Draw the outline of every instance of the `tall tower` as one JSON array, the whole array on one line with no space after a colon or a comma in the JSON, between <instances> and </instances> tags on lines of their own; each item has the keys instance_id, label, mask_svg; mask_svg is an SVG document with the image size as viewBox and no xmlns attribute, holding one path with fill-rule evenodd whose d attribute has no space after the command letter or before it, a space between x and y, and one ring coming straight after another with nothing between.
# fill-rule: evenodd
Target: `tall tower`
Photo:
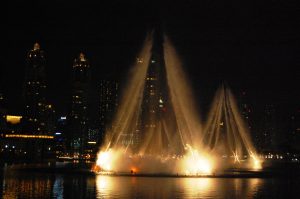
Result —
<instances>
[{"instance_id":1,"label":"tall tower","mask_svg":"<svg viewBox=\"0 0 300 199\"><path fill-rule=\"evenodd\" d=\"M25 83L24 88L25 106L23 124L24 124L23 129L23 133L28 134L42 135L49 134L46 126L47 120L47 116L46 91L45 68L45 58L44 51L40 49L40 45L37 43L35 43L33 49L30 50L27 55L27 61Z\"/></svg>"},{"instance_id":2,"label":"tall tower","mask_svg":"<svg viewBox=\"0 0 300 199\"><path fill-rule=\"evenodd\" d=\"M6 108L4 104L4 100L5 101L3 93L2 94L0 90L0 130L3 130L5 127L6 126L5 121L5 112L6 112L5 108Z\"/></svg>"},{"instance_id":3,"label":"tall tower","mask_svg":"<svg viewBox=\"0 0 300 199\"><path fill-rule=\"evenodd\" d=\"M118 105L118 94L119 86L117 82L112 80L101 80L100 83L100 108L99 113L100 131L103 139L105 137L103 137L107 129L111 129L112 127L112 122L114 114Z\"/></svg>"},{"instance_id":4,"label":"tall tower","mask_svg":"<svg viewBox=\"0 0 300 199\"><path fill-rule=\"evenodd\" d=\"M261 148L267 151L269 151L276 150L277 146L278 126L277 115L276 106L273 104L267 104L265 107L264 111L264 115L262 119L262 131L261 138Z\"/></svg>"},{"instance_id":5,"label":"tall tower","mask_svg":"<svg viewBox=\"0 0 300 199\"><path fill-rule=\"evenodd\" d=\"M170 101L169 90L167 80L165 61L164 59L163 38L161 27L156 27L153 33L153 43L145 81L145 85L142 104L141 105L142 110L141 112L139 132L140 132L140 139L144 142L139 144L145 149L139 149L143 153L156 154L166 152L168 152L170 145L168 138L167 133L170 132L174 133L177 129L176 124L170 124L170 120L172 117L174 122L175 121L173 109Z\"/></svg>"},{"instance_id":6,"label":"tall tower","mask_svg":"<svg viewBox=\"0 0 300 199\"><path fill-rule=\"evenodd\" d=\"M69 146L72 153L77 153L82 154L84 151L86 143L86 139L88 130L88 124L89 120L88 115L88 95L90 80L90 66L88 61L83 53L80 53L78 57L74 61L73 67L72 84L72 92L71 111L68 119L69 121L69 132L68 138L69 142Z\"/></svg>"}]
</instances>

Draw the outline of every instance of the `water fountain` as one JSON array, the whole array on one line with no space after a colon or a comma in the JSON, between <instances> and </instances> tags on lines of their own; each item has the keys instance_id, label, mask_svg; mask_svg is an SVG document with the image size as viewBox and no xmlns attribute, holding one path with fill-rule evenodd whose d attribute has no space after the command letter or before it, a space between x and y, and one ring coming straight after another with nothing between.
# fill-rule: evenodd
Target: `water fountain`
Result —
<instances>
[{"instance_id":1,"label":"water fountain","mask_svg":"<svg viewBox=\"0 0 300 199\"><path fill-rule=\"evenodd\" d=\"M213 101L209 115L203 132L203 143L206 143L206 148L211 152L209 153L219 157L218 158L219 160L223 158L225 159L225 162L218 164L224 166L227 164L232 165L232 163L240 163L246 161L247 165L242 165L254 169L259 169L261 166L254 146L251 140L249 129L246 125L239 112L237 104L235 99L232 93L227 85L223 84L218 90ZM242 164L237 164L235 165L239 166Z\"/></svg>"},{"instance_id":2,"label":"water fountain","mask_svg":"<svg viewBox=\"0 0 300 199\"><path fill-rule=\"evenodd\" d=\"M105 141L99 152L95 168L98 172L105 173L156 174L197 175L206 175L211 174L216 170L216 166L221 150L225 148L229 155L233 155L238 163L244 150L253 159L257 167L259 166L255 151L248 134L245 129L229 89L223 87L218 91L206 124L202 129L201 119L195 110L194 99L177 54L170 41L158 28L147 36L140 54L133 68L122 100L113 122L113 128L106 135ZM224 122L224 128L220 127Z\"/></svg>"}]
</instances>

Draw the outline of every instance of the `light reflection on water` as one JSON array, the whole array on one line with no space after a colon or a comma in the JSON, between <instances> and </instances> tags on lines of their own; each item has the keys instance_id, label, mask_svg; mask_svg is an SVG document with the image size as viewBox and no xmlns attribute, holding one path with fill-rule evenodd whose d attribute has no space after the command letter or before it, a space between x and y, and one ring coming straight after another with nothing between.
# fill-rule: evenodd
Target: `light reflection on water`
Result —
<instances>
[{"instance_id":1,"label":"light reflection on water","mask_svg":"<svg viewBox=\"0 0 300 199\"><path fill-rule=\"evenodd\" d=\"M19 198L100 198L192 198L247 198L251 199L258 198L284 198L300 194L298 180L269 178L177 178L155 177L125 177L78 174L64 174L29 172L4 171L0 192L4 199Z\"/></svg>"},{"instance_id":2,"label":"light reflection on water","mask_svg":"<svg viewBox=\"0 0 300 199\"><path fill-rule=\"evenodd\" d=\"M97 175L96 178L96 182L97 198L174 198L253 198L262 186L264 179L253 178L245 179L217 178L163 178L141 177L114 177Z\"/></svg>"}]
</instances>

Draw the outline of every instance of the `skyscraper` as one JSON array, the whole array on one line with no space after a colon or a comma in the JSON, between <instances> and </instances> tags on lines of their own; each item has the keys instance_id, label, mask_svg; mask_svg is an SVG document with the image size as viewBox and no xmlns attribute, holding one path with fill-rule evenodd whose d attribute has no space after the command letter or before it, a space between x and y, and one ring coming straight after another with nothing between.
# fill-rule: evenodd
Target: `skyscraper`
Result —
<instances>
[{"instance_id":1,"label":"skyscraper","mask_svg":"<svg viewBox=\"0 0 300 199\"><path fill-rule=\"evenodd\" d=\"M23 136L23 141L20 140L22 147L23 145L28 152L28 155L33 158L43 158L47 156L52 155L51 149L53 144L51 140L54 132L54 128L53 121L55 112L52 105L48 104L46 98L46 76L45 71L46 63L45 54L38 43L35 43L32 49L28 52L27 56L27 60L24 87L24 108L22 120L22 135L9 135L12 136Z\"/></svg>"},{"instance_id":2,"label":"skyscraper","mask_svg":"<svg viewBox=\"0 0 300 199\"><path fill-rule=\"evenodd\" d=\"M3 130L5 127L5 114L6 112L4 102L5 101L4 96L1 92L0 90L0 130Z\"/></svg>"},{"instance_id":3,"label":"skyscraper","mask_svg":"<svg viewBox=\"0 0 300 199\"><path fill-rule=\"evenodd\" d=\"M46 129L47 117L46 89L45 68L45 58L44 51L40 49L40 45L37 43L35 43L33 49L30 50L27 55L27 61L25 82L24 89L25 107L23 119L23 133L28 134L42 135L49 134L47 127Z\"/></svg>"},{"instance_id":4,"label":"skyscraper","mask_svg":"<svg viewBox=\"0 0 300 199\"><path fill-rule=\"evenodd\" d=\"M83 53L80 53L78 57L74 61L73 65L72 78L72 89L71 110L68 118L68 123L69 129L67 137L68 142L68 146L71 153L83 153L85 148L88 129L88 124L89 120L88 113L88 96L90 80L90 66L88 61Z\"/></svg>"},{"instance_id":5,"label":"skyscraper","mask_svg":"<svg viewBox=\"0 0 300 199\"><path fill-rule=\"evenodd\" d=\"M262 121L262 125L261 144L261 148L267 151L273 151L277 149L278 130L277 115L276 108L274 104L267 104L265 107L264 111L264 115Z\"/></svg>"},{"instance_id":6,"label":"skyscraper","mask_svg":"<svg viewBox=\"0 0 300 199\"><path fill-rule=\"evenodd\" d=\"M153 33L153 40L150 59L148 65L142 102L141 107L140 120L138 126L138 135L137 139L139 143L139 149L141 153L155 154L167 152L172 144L170 141L168 133L172 132L174 135L177 130L177 125L174 121L176 120L173 108L170 99L170 94L167 80L166 67L164 57L164 50L163 46L164 40L162 31L160 26L157 26Z\"/></svg>"},{"instance_id":7,"label":"skyscraper","mask_svg":"<svg viewBox=\"0 0 300 199\"><path fill-rule=\"evenodd\" d=\"M101 139L103 139L103 137L106 131L107 130L112 128L112 122L116 109L118 105L118 95L119 85L116 81L110 80L101 80L100 83L100 100L99 119L100 127Z\"/></svg>"},{"instance_id":8,"label":"skyscraper","mask_svg":"<svg viewBox=\"0 0 300 199\"><path fill-rule=\"evenodd\" d=\"M250 104L248 97L249 97L246 91L245 90L241 92L240 93L238 97L239 107L240 112L243 117L243 120L245 124L245 126L249 132L252 139L252 140L257 147L259 146L260 138L261 140L259 133L260 133L258 129L255 129L254 123L255 125L253 113L253 108L252 104Z\"/></svg>"}]
</instances>

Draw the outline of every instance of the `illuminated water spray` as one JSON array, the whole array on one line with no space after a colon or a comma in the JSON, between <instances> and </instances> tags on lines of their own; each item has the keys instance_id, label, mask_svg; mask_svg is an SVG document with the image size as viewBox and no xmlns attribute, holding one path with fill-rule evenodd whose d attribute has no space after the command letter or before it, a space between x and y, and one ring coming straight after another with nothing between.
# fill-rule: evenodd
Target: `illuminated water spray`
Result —
<instances>
[{"instance_id":1,"label":"illuminated water spray","mask_svg":"<svg viewBox=\"0 0 300 199\"><path fill-rule=\"evenodd\" d=\"M258 157L255 149L251 140L249 131L245 124L239 111L237 107L236 102L230 90L227 85L222 85L218 90L213 101L206 125L204 129L203 143L206 143L206 147L210 152L211 154L215 154L224 157L228 157L232 159L234 163L241 163L241 161L245 159L250 160L251 166L252 168L257 169L261 168L261 163Z\"/></svg>"},{"instance_id":2,"label":"illuminated water spray","mask_svg":"<svg viewBox=\"0 0 300 199\"><path fill-rule=\"evenodd\" d=\"M203 132L200 118L195 109L194 99L177 54L168 38L162 35L160 30L156 30L147 37L143 47L131 72L130 77L118 110L113 123L113 128L106 135L104 144L98 153L97 168L103 171L153 173L177 173L194 175L203 174L210 174L214 171L215 163L215 152L221 136L220 123L227 122L225 125L228 131L227 136L223 136L226 140L219 143L225 143L229 151L236 154L236 161L239 161L240 150L245 148L253 160L257 160L255 151L246 132L238 133L241 129L241 122L236 112L236 107L232 103L233 100L231 95L221 93L226 91L221 90L215 100L214 105L204 132ZM238 127L238 131L234 131L230 135L229 131L234 130L233 126ZM226 116L223 117L222 111L226 111ZM231 120L237 121L234 126ZM202 142L207 138L209 142ZM221 118L226 118L224 122Z\"/></svg>"}]
</instances>

